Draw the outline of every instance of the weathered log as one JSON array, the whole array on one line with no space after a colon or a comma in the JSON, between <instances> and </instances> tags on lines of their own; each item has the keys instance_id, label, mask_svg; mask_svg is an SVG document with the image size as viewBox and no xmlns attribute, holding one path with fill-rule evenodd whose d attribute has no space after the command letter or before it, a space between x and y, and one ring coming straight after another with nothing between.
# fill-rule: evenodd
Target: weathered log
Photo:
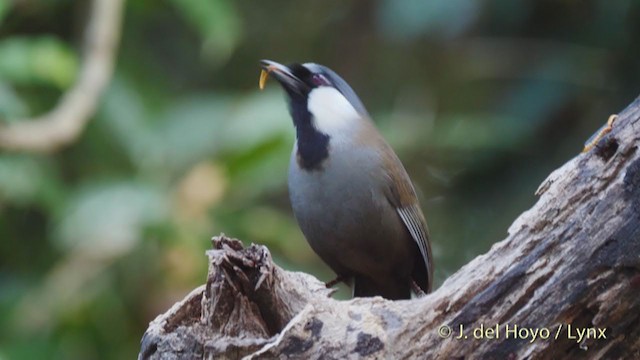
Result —
<instances>
[{"instance_id":1,"label":"weathered log","mask_svg":"<svg viewBox=\"0 0 640 360\"><path fill-rule=\"evenodd\" d=\"M244 249L239 241L222 236L214 239L214 250L209 250L209 272L206 285L197 289L151 323L143 339L140 359L207 358L302 358L306 359L381 358L481 358L485 359L640 358L640 155L637 150L640 125L640 98L619 114L610 132L604 135L590 151L580 154L552 173L538 189L539 201L513 222L506 239L495 244L489 252L476 258L446 280L439 289L422 298L395 302L376 297L339 301L330 298L330 292L320 281L304 273L286 271L274 265L266 247L257 245Z\"/></svg>"}]
</instances>

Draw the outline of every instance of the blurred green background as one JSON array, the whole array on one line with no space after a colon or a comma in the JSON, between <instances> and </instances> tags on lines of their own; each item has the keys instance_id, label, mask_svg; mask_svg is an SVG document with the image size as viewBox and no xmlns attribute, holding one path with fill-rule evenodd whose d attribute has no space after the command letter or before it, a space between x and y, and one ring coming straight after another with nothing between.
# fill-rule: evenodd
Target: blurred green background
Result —
<instances>
[{"instance_id":1,"label":"blurred green background","mask_svg":"<svg viewBox=\"0 0 640 360\"><path fill-rule=\"evenodd\" d=\"M51 154L0 151L0 359L122 359L135 357L148 322L205 280L209 238L220 233L269 246L277 263L286 268L310 272L326 282L333 276L308 247L294 221L287 201L286 176L293 131L280 87L270 82L264 92L258 92L259 59L266 58L282 62L317 62L333 68L352 85L404 163L417 186L433 237L437 286L460 267L504 237L512 220L535 202L534 191L547 174L581 151L583 142L613 114L631 102L640 91L639 38L640 3L630 0L454 0L358 1L130 0L126 5L115 74L87 128L75 142ZM41 114L51 109L76 79L90 2L65 0L0 0L0 122L6 123Z\"/></svg>"}]
</instances>

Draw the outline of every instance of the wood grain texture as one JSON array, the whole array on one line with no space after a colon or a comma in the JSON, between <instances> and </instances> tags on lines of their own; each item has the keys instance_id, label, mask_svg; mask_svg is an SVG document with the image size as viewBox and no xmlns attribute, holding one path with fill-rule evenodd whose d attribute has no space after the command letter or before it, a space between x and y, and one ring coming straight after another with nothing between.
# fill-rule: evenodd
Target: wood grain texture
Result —
<instances>
[{"instance_id":1,"label":"wood grain texture","mask_svg":"<svg viewBox=\"0 0 640 360\"><path fill-rule=\"evenodd\" d=\"M214 241L214 250L209 252L210 268L207 284L152 322L144 337L140 357L147 359L204 358L385 359L391 358L444 359L575 359L640 359L640 155L637 150L640 133L640 99L620 113L613 128L591 151L576 156L551 174L538 189L539 201L514 221L506 239L496 243L489 252L474 259L445 281L439 289L420 299L393 302L378 298L362 298L345 301L332 300L321 282L306 274L285 271L273 264L267 248L254 245L245 249L236 240L220 237ZM444 338L438 334L444 324L453 330L452 337ZM578 339L578 329L593 329L588 338ZM462 324L466 338L455 339ZM506 338L515 325L521 333ZM537 330L539 335L532 341L532 332ZM484 339L474 339L474 335L484 335Z\"/></svg>"}]
</instances>

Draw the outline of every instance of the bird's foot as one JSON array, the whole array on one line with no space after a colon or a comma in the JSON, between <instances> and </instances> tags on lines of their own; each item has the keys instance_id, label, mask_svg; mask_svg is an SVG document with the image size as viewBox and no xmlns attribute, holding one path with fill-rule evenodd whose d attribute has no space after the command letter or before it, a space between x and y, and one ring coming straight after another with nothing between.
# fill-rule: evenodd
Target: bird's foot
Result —
<instances>
[{"instance_id":1,"label":"bird's foot","mask_svg":"<svg viewBox=\"0 0 640 360\"><path fill-rule=\"evenodd\" d=\"M426 294L414 280L411 280L411 287L414 292L419 298L425 296L426 296Z\"/></svg>"},{"instance_id":2,"label":"bird's foot","mask_svg":"<svg viewBox=\"0 0 640 360\"><path fill-rule=\"evenodd\" d=\"M341 282L343 282L347 279L344 276L340 275L339 274L336 278L330 281L325 283L326 288L331 288Z\"/></svg>"}]
</instances>

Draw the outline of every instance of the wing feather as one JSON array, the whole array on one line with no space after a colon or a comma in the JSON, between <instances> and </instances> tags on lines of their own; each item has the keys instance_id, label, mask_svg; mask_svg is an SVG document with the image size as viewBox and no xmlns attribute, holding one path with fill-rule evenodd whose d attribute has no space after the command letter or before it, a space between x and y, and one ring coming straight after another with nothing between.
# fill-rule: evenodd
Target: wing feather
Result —
<instances>
[{"instance_id":1,"label":"wing feather","mask_svg":"<svg viewBox=\"0 0 640 360\"><path fill-rule=\"evenodd\" d=\"M418 247L424 262L427 278L427 287L426 292L430 292L433 282L433 264L429 233L426 221L420 208L415 190L408 175L401 162L391 148L378 133L373 125L363 128L363 129L356 140L363 145L369 145L373 142L378 150L384 170L384 175L381 179L383 188L387 199L396 211Z\"/></svg>"},{"instance_id":2,"label":"wing feather","mask_svg":"<svg viewBox=\"0 0 640 360\"><path fill-rule=\"evenodd\" d=\"M430 291L432 284L433 269L432 258L428 228L421 211L416 204L398 208L396 210L407 228L413 239L417 244L425 264L428 276L428 287L427 291Z\"/></svg>"},{"instance_id":3,"label":"wing feather","mask_svg":"<svg viewBox=\"0 0 640 360\"><path fill-rule=\"evenodd\" d=\"M385 156L383 160L386 171L386 189L387 198L391 204L396 210L411 236L416 243L423 258L428 279L427 292L431 289L433 277L433 264L429 233L426 221L420 208L415 190L406 171L393 151L389 147L389 151L384 152Z\"/></svg>"}]
</instances>

